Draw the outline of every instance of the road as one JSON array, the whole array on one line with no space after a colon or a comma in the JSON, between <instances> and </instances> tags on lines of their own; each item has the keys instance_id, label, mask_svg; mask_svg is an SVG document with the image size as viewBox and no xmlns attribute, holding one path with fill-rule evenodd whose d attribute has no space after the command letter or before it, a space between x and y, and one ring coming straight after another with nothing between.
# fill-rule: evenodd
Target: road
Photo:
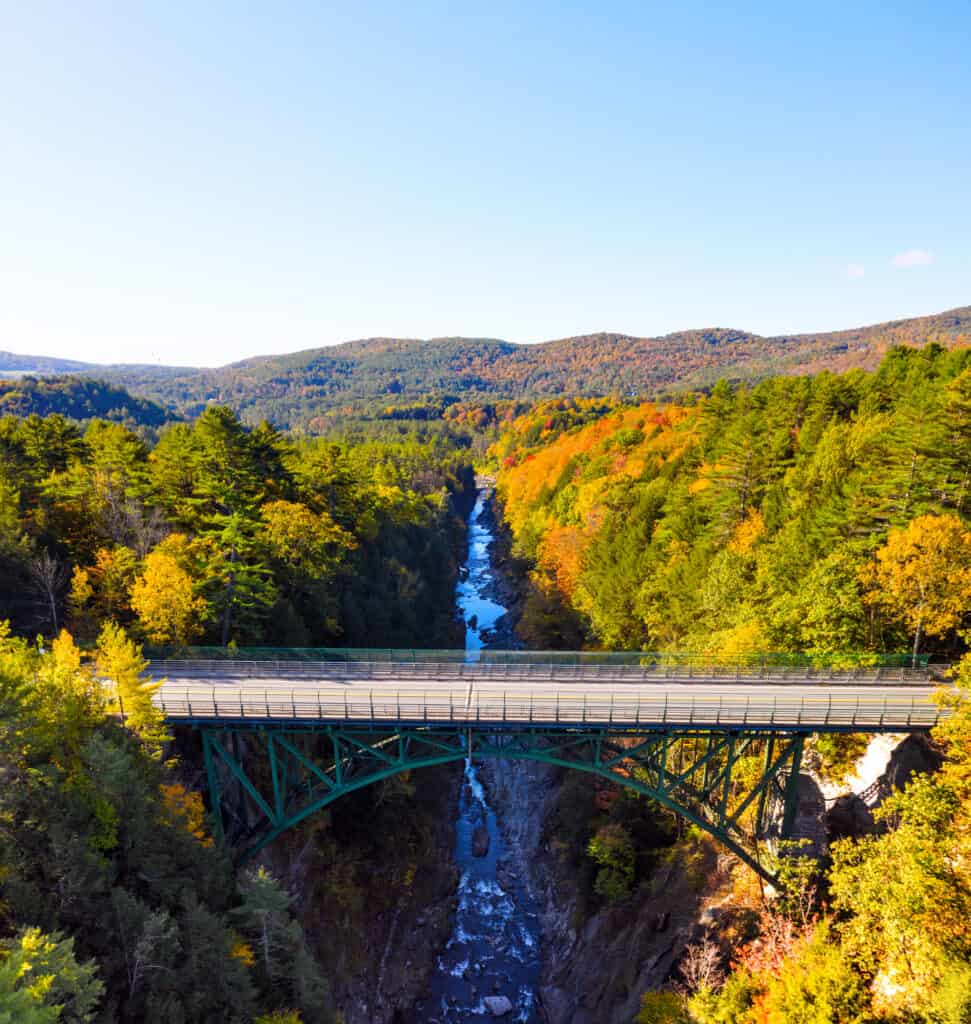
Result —
<instances>
[{"instance_id":1,"label":"road","mask_svg":"<svg viewBox=\"0 0 971 1024\"><path fill-rule=\"evenodd\" d=\"M898 732L930 728L941 714L931 698L936 687L919 673L904 671L812 675L808 670L717 676L634 666L514 666L415 662L403 665L327 662L171 662L153 664L152 672L167 678L153 699L172 721L271 722L414 724L609 726L641 729L660 726L717 728L796 729L813 732L850 730Z\"/></svg>"}]
</instances>

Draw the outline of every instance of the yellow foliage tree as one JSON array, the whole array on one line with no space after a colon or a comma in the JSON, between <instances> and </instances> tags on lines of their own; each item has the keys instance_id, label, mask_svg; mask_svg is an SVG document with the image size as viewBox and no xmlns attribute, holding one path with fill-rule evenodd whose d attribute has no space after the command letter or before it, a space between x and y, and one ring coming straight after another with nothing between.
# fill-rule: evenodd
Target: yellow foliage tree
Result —
<instances>
[{"instance_id":1,"label":"yellow foliage tree","mask_svg":"<svg viewBox=\"0 0 971 1024\"><path fill-rule=\"evenodd\" d=\"M129 611L129 592L136 572L137 560L133 550L123 546L112 548L99 548L96 553L94 563L88 567L75 566L72 576L69 604L75 627L85 633L89 627L104 619L124 616Z\"/></svg>"},{"instance_id":2,"label":"yellow foliage tree","mask_svg":"<svg viewBox=\"0 0 971 1024\"><path fill-rule=\"evenodd\" d=\"M892 530L885 544L876 553L875 562L862 571L862 579L871 587L869 602L882 607L914 635L913 654L915 663L924 635L941 636L960 624L963 615L971 604L971 533L957 516L927 514L915 518L905 527Z\"/></svg>"},{"instance_id":3,"label":"yellow foliage tree","mask_svg":"<svg viewBox=\"0 0 971 1024\"><path fill-rule=\"evenodd\" d=\"M316 513L302 503L278 500L266 504L262 510L265 540L273 557L310 577L319 578L331 575L347 551L357 547L356 539L341 527L326 511ZM385 488L380 490L397 492L398 488ZM393 505L399 494L390 499Z\"/></svg>"},{"instance_id":4,"label":"yellow foliage tree","mask_svg":"<svg viewBox=\"0 0 971 1024\"><path fill-rule=\"evenodd\" d=\"M160 682L144 680L143 674L148 665L139 646L129 639L122 628L113 622L106 622L98 638L97 668L100 675L114 684L118 700L118 709L123 715L127 725L156 753L160 752L161 744L169 739L162 713L153 705L152 696L160 686Z\"/></svg>"},{"instance_id":5,"label":"yellow foliage tree","mask_svg":"<svg viewBox=\"0 0 971 1024\"><path fill-rule=\"evenodd\" d=\"M182 827L205 847L213 847L213 840L205 828L205 810L201 794L196 791L190 791L178 783L160 785L166 814L172 822Z\"/></svg>"},{"instance_id":6,"label":"yellow foliage tree","mask_svg":"<svg viewBox=\"0 0 971 1024\"><path fill-rule=\"evenodd\" d=\"M187 644L201 634L208 605L204 598L195 594L193 580L185 566L188 542L183 535L176 534L167 538L146 556L142 573L134 582L131 593L131 605L137 616L140 629L150 642L158 644Z\"/></svg>"},{"instance_id":7,"label":"yellow foliage tree","mask_svg":"<svg viewBox=\"0 0 971 1024\"><path fill-rule=\"evenodd\" d=\"M37 701L38 719L43 729L49 733L50 748L56 763L66 767L77 757L92 724L104 714L105 703L103 690L87 667L82 667L80 651L70 634L63 630L52 642L49 656L38 659L33 666L35 679L34 692Z\"/></svg>"}]
</instances>

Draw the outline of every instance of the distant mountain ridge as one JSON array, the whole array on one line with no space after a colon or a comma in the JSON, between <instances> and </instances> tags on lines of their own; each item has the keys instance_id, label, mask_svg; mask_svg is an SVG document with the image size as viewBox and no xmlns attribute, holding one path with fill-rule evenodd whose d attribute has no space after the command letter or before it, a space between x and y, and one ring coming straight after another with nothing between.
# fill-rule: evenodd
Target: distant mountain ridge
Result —
<instances>
[{"instance_id":1,"label":"distant mountain ridge","mask_svg":"<svg viewBox=\"0 0 971 1024\"><path fill-rule=\"evenodd\" d=\"M253 357L216 369L145 366L74 364L70 372L97 376L191 417L212 401L230 404L252 423L265 417L280 427L315 430L320 416L332 409L363 404L404 404L431 394L478 401L571 394L598 395L615 393L643 397L710 385L719 378L743 380L775 375L873 367L890 346L935 343L948 347L971 344L971 305L933 315L832 332L767 337L725 327L683 331L657 337L638 337L609 331L523 346L495 339L457 337L430 339L369 338L290 354ZM39 366L14 367L11 360L39 360L0 352L0 366L46 372Z\"/></svg>"}]
</instances>

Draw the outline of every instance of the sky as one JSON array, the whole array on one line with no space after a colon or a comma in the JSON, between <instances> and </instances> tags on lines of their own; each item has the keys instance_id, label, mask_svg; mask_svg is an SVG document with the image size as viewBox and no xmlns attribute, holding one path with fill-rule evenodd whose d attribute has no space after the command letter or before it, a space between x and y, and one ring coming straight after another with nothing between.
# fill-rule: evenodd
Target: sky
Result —
<instances>
[{"instance_id":1,"label":"sky","mask_svg":"<svg viewBox=\"0 0 971 1024\"><path fill-rule=\"evenodd\" d=\"M648 335L714 325L768 334L835 329L936 312L971 302L971 3L948 3L513 3L127 3L0 0L0 349L93 361L217 365L260 353L293 351L363 337L473 336L530 342L602 330Z\"/></svg>"}]
</instances>

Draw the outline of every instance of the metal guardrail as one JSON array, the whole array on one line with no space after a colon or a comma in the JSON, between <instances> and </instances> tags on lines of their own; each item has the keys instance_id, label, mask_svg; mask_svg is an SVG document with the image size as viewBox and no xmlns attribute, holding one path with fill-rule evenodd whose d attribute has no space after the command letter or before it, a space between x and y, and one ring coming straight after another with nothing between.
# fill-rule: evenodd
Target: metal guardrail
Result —
<instances>
[{"instance_id":1,"label":"metal guardrail","mask_svg":"<svg viewBox=\"0 0 971 1024\"><path fill-rule=\"evenodd\" d=\"M748 682L846 684L928 681L928 670L905 667L866 667L846 668L802 666L692 666L613 662L593 663L486 661L411 661L393 662L371 661L209 660L170 659L153 662L153 673L167 677L186 677L258 678L371 680L376 679L486 680L490 679L605 682Z\"/></svg>"},{"instance_id":2,"label":"metal guardrail","mask_svg":"<svg viewBox=\"0 0 971 1024\"><path fill-rule=\"evenodd\" d=\"M631 695L551 692L539 694L497 689L397 690L356 687L335 688L180 686L169 683L152 698L169 719L245 722L309 722L380 725L461 723L466 724L645 726L791 728L815 731L858 729L862 731L900 731L931 728L941 715L927 688L903 688L892 694L829 691L805 693L720 692L714 689L641 691Z\"/></svg>"},{"instance_id":3,"label":"metal guardrail","mask_svg":"<svg viewBox=\"0 0 971 1024\"><path fill-rule=\"evenodd\" d=\"M754 670L775 667L825 669L909 668L914 664L910 654L863 652L846 652L838 654L813 656L789 652L750 652L729 657L696 652L606 651L518 651L486 650L473 652L457 649L224 647L205 646L145 648L146 656L153 659L239 662L243 661L286 662L356 662L399 665L416 662L452 664L467 663L523 665L638 665L642 666L722 669L729 671L739 667ZM927 669L929 657L919 656L917 668Z\"/></svg>"}]
</instances>

